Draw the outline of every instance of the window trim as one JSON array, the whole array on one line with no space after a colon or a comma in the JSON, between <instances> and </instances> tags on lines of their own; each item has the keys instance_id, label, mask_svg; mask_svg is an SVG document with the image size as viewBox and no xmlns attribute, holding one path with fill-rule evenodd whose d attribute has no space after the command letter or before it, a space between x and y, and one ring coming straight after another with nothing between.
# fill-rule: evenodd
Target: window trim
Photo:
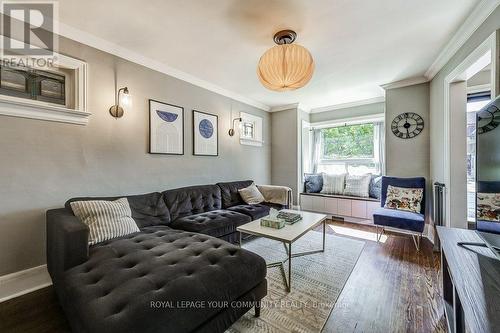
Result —
<instances>
[{"instance_id":1,"label":"window trim","mask_svg":"<svg viewBox=\"0 0 500 333\"><path fill-rule=\"evenodd\" d=\"M385 127L385 115L381 113L364 116L360 116L327 121L312 123L309 126L311 130L320 130L326 128L337 127L347 125L357 125L371 123L371 124L380 123ZM340 165L345 166L346 173L350 164L376 164L379 173L385 172L385 157L381 161L377 161L377 148L375 145L377 142L376 138L374 137L374 156L365 158L335 159L331 159L323 158L322 152L318 162L318 166Z\"/></svg>"},{"instance_id":2,"label":"window trim","mask_svg":"<svg viewBox=\"0 0 500 333\"><path fill-rule=\"evenodd\" d=\"M320 159L319 163L321 164L330 165L338 164L353 163L367 163L365 162L372 163L376 163L374 158L358 158L354 159Z\"/></svg>"},{"instance_id":3,"label":"window trim","mask_svg":"<svg viewBox=\"0 0 500 333\"><path fill-rule=\"evenodd\" d=\"M74 70L73 92L69 89L70 83L68 80L66 86L66 93L72 93L67 97L73 99L74 103L74 107L63 106L37 100L30 100L13 96L4 95L0 95L0 115L59 122L82 125L86 125L91 114L87 111L88 73L88 66L86 62L60 54L54 52L54 56L57 60L57 68ZM47 69L40 68L42 71ZM66 76L67 80L70 78Z\"/></svg>"},{"instance_id":4,"label":"window trim","mask_svg":"<svg viewBox=\"0 0 500 333\"><path fill-rule=\"evenodd\" d=\"M240 112L240 117L242 118L241 122L252 123L253 125L253 138L246 137L242 135L242 130L240 127L240 145L258 146L262 146L264 142L263 139L263 132L262 121L263 123L262 117L247 113L243 112Z\"/></svg>"}]
</instances>

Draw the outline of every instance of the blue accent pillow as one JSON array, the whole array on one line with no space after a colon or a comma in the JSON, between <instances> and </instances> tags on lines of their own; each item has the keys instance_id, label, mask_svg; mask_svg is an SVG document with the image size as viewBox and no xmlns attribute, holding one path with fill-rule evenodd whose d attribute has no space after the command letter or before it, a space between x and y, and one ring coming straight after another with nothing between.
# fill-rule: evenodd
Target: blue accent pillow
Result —
<instances>
[{"instance_id":1,"label":"blue accent pillow","mask_svg":"<svg viewBox=\"0 0 500 333\"><path fill-rule=\"evenodd\" d=\"M372 175L372 178L369 187L369 196L372 198L380 199L381 197L382 177L383 176L376 175Z\"/></svg>"},{"instance_id":2,"label":"blue accent pillow","mask_svg":"<svg viewBox=\"0 0 500 333\"><path fill-rule=\"evenodd\" d=\"M305 192L308 193L318 193L322 190L323 186L323 176L320 172L320 174L304 174L304 178Z\"/></svg>"}]
</instances>

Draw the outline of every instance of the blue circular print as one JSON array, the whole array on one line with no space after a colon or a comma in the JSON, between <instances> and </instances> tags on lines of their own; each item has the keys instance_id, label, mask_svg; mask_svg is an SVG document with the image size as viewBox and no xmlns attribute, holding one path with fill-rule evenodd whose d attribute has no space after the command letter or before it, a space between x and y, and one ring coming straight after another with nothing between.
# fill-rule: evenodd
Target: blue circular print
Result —
<instances>
[{"instance_id":1,"label":"blue circular print","mask_svg":"<svg viewBox=\"0 0 500 333\"><path fill-rule=\"evenodd\" d=\"M208 139L211 137L212 137L214 130L212 123L208 120L206 119L204 119L200 121L199 126L199 131L201 135L202 136L207 139Z\"/></svg>"}]
</instances>

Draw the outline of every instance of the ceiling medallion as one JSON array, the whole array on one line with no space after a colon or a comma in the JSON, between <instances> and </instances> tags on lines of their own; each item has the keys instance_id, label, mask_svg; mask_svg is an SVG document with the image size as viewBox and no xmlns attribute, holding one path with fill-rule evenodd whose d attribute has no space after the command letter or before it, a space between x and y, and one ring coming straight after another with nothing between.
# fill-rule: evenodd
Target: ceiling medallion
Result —
<instances>
[{"instance_id":1,"label":"ceiling medallion","mask_svg":"<svg viewBox=\"0 0 500 333\"><path fill-rule=\"evenodd\" d=\"M293 44L298 34L291 30L284 30L274 34L274 41L277 45L266 51L260 59L257 70L257 74L262 85L267 88L274 91L291 91L305 86L311 80L314 70L314 61L309 51L301 45Z\"/></svg>"}]
</instances>

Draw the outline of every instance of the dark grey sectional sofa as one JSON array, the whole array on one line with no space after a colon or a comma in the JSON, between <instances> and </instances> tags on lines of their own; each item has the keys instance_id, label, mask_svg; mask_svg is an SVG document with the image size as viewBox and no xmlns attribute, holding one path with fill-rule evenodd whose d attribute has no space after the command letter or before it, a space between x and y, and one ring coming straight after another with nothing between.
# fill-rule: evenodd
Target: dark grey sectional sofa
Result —
<instances>
[{"instance_id":1,"label":"dark grey sectional sofa","mask_svg":"<svg viewBox=\"0 0 500 333\"><path fill-rule=\"evenodd\" d=\"M246 205L239 196L238 189L250 185L252 180L188 187L141 195L127 196L134 219L139 227L139 232L88 247L88 228L73 215L69 202L79 200L113 200L120 197L70 199L62 209L48 210L47 215L47 265L58 297L72 328L76 332L222 332L255 305L257 316L260 308L260 300L267 294L266 263L261 257L232 244L239 241L238 226L268 214L270 204Z\"/></svg>"}]
</instances>

